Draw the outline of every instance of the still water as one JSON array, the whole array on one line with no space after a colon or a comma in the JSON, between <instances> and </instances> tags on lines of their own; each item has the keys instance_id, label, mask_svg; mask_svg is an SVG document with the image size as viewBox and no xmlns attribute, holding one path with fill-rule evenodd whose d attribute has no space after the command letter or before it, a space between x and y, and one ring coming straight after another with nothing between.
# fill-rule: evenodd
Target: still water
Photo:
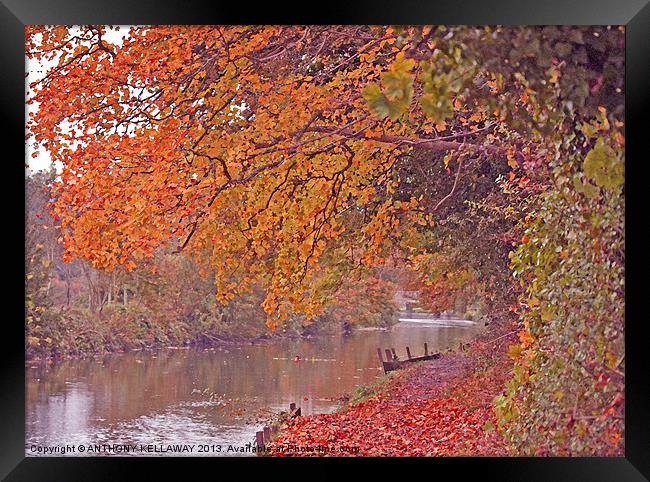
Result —
<instances>
[{"instance_id":1,"label":"still water","mask_svg":"<svg viewBox=\"0 0 650 482\"><path fill-rule=\"evenodd\" d=\"M203 350L178 349L110 355L94 359L67 361L50 366L28 366L26 370L27 399L26 404L26 455L39 455L33 447L88 444L194 444L243 445L254 441L256 431L261 429L264 417L287 409L293 401L301 408L303 415L331 412L337 409L337 398L354 392L356 386L370 382L383 374L378 362L376 349L394 347L401 359L406 357L405 347L409 346L414 357L423 354L423 344L427 341L430 352L442 350L472 337L478 328L470 326L449 326L447 322L439 323L419 321L399 322L388 331L359 330L346 337L328 336L294 340L285 339Z\"/></svg>"}]
</instances>

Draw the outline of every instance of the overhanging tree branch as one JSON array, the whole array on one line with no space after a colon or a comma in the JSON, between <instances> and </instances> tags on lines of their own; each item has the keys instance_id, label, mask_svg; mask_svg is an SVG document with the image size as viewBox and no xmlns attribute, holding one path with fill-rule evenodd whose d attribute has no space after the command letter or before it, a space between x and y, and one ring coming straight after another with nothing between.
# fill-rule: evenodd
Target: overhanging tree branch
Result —
<instances>
[{"instance_id":1,"label":"overhanging tree branch","mask_svg":"<svg viewBox=\"0 0 650 482\"><path fill-rule=\"evenodd\" d=\"M307 128L307 132L325 133L338 135L352 139L364 139L377 142L398 145L404 145L416 147L422 147L436 152L457 151L464 149L474 152L484 152L501 157L506 157L508 153L507 149L503 147L477 143L459 142L451 139L465 138L474 135L492 128L495 124L491 124L479 130L465 132L448 136L430 139L424 138L410 137L386 134L378 135L368 135L361 131L357 131L347 128L341 128L326 126L313 126ZM516 150L515 157L518 163L523 162L523 154Z\"/></svg>"}]
</instances>

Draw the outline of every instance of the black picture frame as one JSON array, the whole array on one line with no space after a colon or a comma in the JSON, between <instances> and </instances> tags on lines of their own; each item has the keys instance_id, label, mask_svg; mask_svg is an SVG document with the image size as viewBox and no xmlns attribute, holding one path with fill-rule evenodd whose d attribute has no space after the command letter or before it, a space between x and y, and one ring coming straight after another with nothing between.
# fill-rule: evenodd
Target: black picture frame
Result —
<instances>
[{"instance_id":1,"label":"black picture frame","mask_svg":"<svg viewBox=\"0 0 650 482\"><path fill-rule=\"evenodd\" d=\"M390 467L406 477L458 477L471 472L482 480L628 481L650 479L650 417L647 367L644 346L647 342L647 323L642 315L643 279L647 249L643 238L645 189L648 162L643 156L650 76L650 5L644 0L547 0L543 2L460 0L441 3L427 3L408 0L393 1L323 2L308 9L308 5L253 4L175 0L137 2L88 0L0 0L0 114L4 120L3 141L5 209L2 218L8 226L3 236L7 242L3 258L6 269L12 261L4 294L5 315L2 325L2 364L0 368L0 476L10 480L119 480L132 477L133 470L158 471L162 475L192 476L198 467L217 478L227 477L227 470L236 469L241 477L253 468L282 477L331 478L337 472L360 469L381 474ZM626 429L625 458L352 458L344 460L300 459L290 461L267 458L244 459L92 458L25 457L25 397L24 330L24 286L19 279L23 269L24 236L18 234L23 227L24 169L16 160L24 157L25 79L24 26L28 24L381 24L626 25L626 248L630 260L626 267Z\"/></svg>"}]
</instances>

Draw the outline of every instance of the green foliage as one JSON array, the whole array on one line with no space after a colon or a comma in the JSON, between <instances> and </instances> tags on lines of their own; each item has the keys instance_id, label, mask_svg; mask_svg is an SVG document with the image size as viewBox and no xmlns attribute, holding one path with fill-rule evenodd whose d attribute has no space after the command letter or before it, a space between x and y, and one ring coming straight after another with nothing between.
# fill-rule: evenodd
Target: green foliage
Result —
<instances>
[{"instance_id":1,"label":"green foliage","mask_svg":"<svg viewBox=\"0 0 650 482\"><path fill-rule=\"evenodd\" d=\"M443 55L440 51L436 51L430 61L422 63L421 77L423 94L417 100L427 116L437 123L445 121L454 115L453 102L456 97L468 87L477 70L473 64L462 58L459 47L453 47L449 55Z\"/></svg>"},{"instance_id":2,"label":"green foliage","mask_svg":"<svg viewBox=\"0 0 650 482\"><path fill-rule=\"evenodd\" d=\"M515 359L513 378L507 385L505 394L494 401L501 429L519 453L527 455L587 455L620 453L623 440L624 348L624 198L620 189L622 182L622 157L607 138L598 138L595 147L584 157L584 176L597 183L587 191L574 187L564 165L555 170L555 186L544 195L540 209L525 221L527 241L511 254L513 272L526 290L521 302L528 308L523 312L524 329L520 334L521 344L511 346L510 356Z\"/></svg>"},{"instance_id":3,"label":"green foliage","mask_svg":"<svg viewBox=\"0 0 650 482\"><path fill-rule=\"evenodd\" d=\"M617 190L624 183L624 163L610 146L606 145L603 138L599 138L596 143L595 147L589 152L585 158L583 166L584 173L587 178L594 181L599 187L603 187L612 191Z\"/></svg>"},{"instance_id":4,"label":"green foliage","mask_svg":"<svg viewBox=\"0 0 650 482\"><path fill-rule=\"evenodd\" d=\"M389 71L385 72L381 75L381 79L383 90L379 85L372 83L367 85L362 91L362 95L367 102L371 111L381 119L388 117L392 120L397 120L408 111L410 105L413 97L413 77L410 73L414 65L414 61L398 56Z\"/></svg>"}]
</instances>

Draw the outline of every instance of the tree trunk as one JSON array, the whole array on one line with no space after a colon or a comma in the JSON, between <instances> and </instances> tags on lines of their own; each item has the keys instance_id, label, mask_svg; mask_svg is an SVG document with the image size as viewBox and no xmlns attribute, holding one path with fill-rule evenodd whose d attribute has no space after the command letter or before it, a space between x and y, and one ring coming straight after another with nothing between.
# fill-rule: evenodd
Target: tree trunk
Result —
<instances>
[{"instance_id":1,"label":"tree trunk","mask_svg":"<svg viewBox=\"0 0 650 482\"><path fill-rule=\"evenodd\" d=\"M96 291L95 286L92 280L91 272L87 266L84 266L83 270L86 276L88 284L88 306L90 311L93 312L95 311L96 301Z\"/></svg>"},{"instance_id":2,"label":"tree trunk","mask_svg":"<svg viewBox=\"0 0 650 482\"><path fill-rule=\"evenodd\" d=\"M112 271L111 276L110 284L108 292L108 305L112 304L113 300L113 293L115 286L115 271Z\"/></svg>"}]
</instances>

